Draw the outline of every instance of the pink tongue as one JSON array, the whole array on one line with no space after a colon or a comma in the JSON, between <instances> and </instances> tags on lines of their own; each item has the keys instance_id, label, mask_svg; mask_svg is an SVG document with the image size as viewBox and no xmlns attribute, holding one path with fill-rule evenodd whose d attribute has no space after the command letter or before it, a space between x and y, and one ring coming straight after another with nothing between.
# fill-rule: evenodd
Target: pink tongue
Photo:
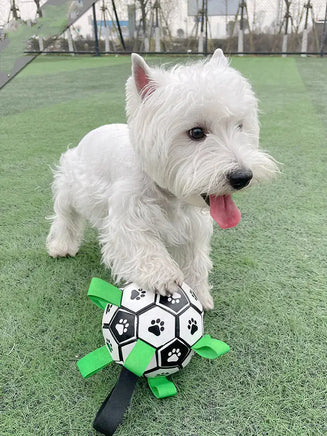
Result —
<instances>
[{"instance_id":1,"label":"pink tongue","mask_svg":"<svg viewBox=\"0 0 327 436\"><path fill-rule=\"evenodd\" d=\"M217 223L220 227L224 229L236 226L241 219L241 213L233 201L231 195L225 195L217 196L210 195L210 213L212 217Z\"/></svg>"}]
</instances>

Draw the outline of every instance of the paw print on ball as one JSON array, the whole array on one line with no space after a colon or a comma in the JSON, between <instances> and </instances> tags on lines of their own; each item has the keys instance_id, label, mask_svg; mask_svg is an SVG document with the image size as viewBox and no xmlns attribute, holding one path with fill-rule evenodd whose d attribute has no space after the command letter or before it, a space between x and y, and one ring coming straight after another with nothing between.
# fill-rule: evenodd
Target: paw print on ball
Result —
<instances>
[{"instance_id":1,"label":"paw print on ball","mask_svg":"<svg viewBox=\"0 0 327 436\"><path fill-rule=\"evenodd\" d=\"M186 311L181 314L179 318L179 327L183 334L183 340L191 347L200 339L204 332L203 329L203 321L202 314L199 313L195 307L189 307Z\"/></svg>"},{"instance_id":2,"label":"paw print on ball","mask_svg":"<svg viewBox=\"0 0 327 436\"><path fill-rule=\"evenodd\" d=\"M140 299L145 297L146 293L146 291L142 289L133 289L131 293L131 300L140 300Z\"/></svg>"},{"instance_id":3,"label":"paw print on ball","mask_svg":"<svg viewBox=\"0 0 327 436\"><path fill-rule=\"evenodd\" d=\"M120 319L118 323L115 326L115 327L117 331L120 336L127 332L128 330L129 324L127 320L128 319Z\"/></svg>"},{"instance_id":4,"label":"paw print on ball","mask_svg":"<svg viewBox=\"0 0 327 436\"><path fill-rule=\"evenodd\" d=\"M119 344L123 343L128 340L135 338L135 323L136 315L129 312L121 309L119 309L114 316L109 324L109 330Z\"/></svg>"},{"instance_id":5,"label":"paw print on ball","mask_svg":"<svg viewBox=\"0 0 327 436\"><path fill-rule=\"evenodd\" d=\"M168 352L168 356L167 361L170 362L176 362L180 359L181 353L180 348L173 348L172 350Z\"/></svg>"},{"instance_id":6,"label":"paw print on ball","mask_svg":"<svg viewBox=\"0 0 327 436\"><path fill-rule=\"evenodd\" d=\"M109 303L110 304L107 304L105 311L106 314L108 314L113 306L113 305Z\"/></svg>"},{"instance_id":7,"label":"paw print on ball","mask_svg":"<svg viewBox=\"0 0 327 436\"><path fill-rule=\"evenodd\" d=\"M164 331L164 321L163 321L159 318L155 320L152 320L151 322L151 326L148 328L148 332L149 331L155 335L158 336Z\"/></svg>"},{"instance_id":8,"label":"paw print on ball","mask_svg":"<svg viewBox=\"0 0 327 436\"><path fill-rule=\"evenodd\" d=\"M113 347L111 341L108 339L107 338L105 342L110 352L114 351L113 350Z\"/></svg>"},{"instance_id":9,"label":"paw print on ball","mask_svg":"<svg viewBox=\"0 0 327 436\"><path fill-rule=\"evenodd\" d=\"M132 283L127 286L123 289L123 293L121 302L121 306L132 312L138 313L144 310L148 307L154 304L155 300L155 294L152 292L141 288Z\"/></svg>"},{"instance_id":10,"label":"paw print on ball","mask_svg":"<svg viewBox=\"0 0 327 436\"><path fill-rule=\"evenodd\" d=\"M163 307L171 312L175 314L179 313L189 306L189 302L185 294L181 292L175 292L175 293L165 296L158 295L157 298L158 305Z\"/></svg>"},{"instance_id":11,"label":"paw print on ball","mask_svg":"<svg viewBox=\"0 0 327 436\"><path fill-rule=\"evenodd\" d=\"M159 359L159 363L160 367L165 368L177 367L181 365L190 353L190 348L183 342L179 339L174 339L158 351Z\"/></svg>"},{"instance_id":12,"label":"paw print on ball","mask_svg":"<svg viewBox=\"0 0 327 436\"><path fill-rule=\"evenodd\" d=\"M190 331L191 335L192 335L198 330L197 321L193 318L191 318L188 322L188 328Z\"/></svg>"},{"instance_id":13,"label":"paw print on ball","mask_svg":"<svg viewBox=\"0 0 327 436\"><path fill-rule=\"evenodd\" d=\"M203 309L203 308L201 303L195 291L189 287L186 283L183 283L182 288L187 294L188 298L190 301L191 305L196 307L201 313Z\"/></svg>"},{"instance_id":14,"label":"paw print on ball","mask_svg":"<svg viewBox=\"0 0 327 436\"><path fill-rule=\"evenodd\" d=\"M181 296L182 295L176 292L175 294L174 292L174 294L167 297L167 301L172 304L176 304L180 303Z\"/></svg>"},{"instance_id":15,"label":"paw print on ball","mask_svg":"<svg viewBox=\"0 0 327 436\"><path fill-rule=\"evenodd\" d=\"M171 340L175 337L175 332L176 320L175 316L160 307L156 306L144 312L141 312L138 316L138 337L154 347L157 348L165 344Z\"/></svg>"}]
</instances>

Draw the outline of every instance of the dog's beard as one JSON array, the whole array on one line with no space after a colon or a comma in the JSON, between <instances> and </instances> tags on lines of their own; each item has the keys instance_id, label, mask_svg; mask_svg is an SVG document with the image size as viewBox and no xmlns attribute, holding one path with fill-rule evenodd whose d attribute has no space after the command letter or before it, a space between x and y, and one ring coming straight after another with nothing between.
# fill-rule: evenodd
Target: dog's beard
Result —
<instances>
[{"instance_id":1,"label":"dog's beard","mask_svg":"<svg viewBox=\"0 0 327 436\"><path fill-rule=\"evenodd\" d=\"M210 214L217 224L224 229L236 226L241 218L241 213L232 198L232 193L236 191L230 184L227 177L229 173L242 167L251 169L253 177L248 186L252 185L270 178L278 171L275 161L267 154L258 149L254 144L240 142L233 147L217 147L217 141L212 140L199 146L197 152L185 152L186 148L185 142L172 146L166 167L162 174L164 174L165 187L177 197L193 205L204 208L210 208Z\"/></svg>"}]
</instances>

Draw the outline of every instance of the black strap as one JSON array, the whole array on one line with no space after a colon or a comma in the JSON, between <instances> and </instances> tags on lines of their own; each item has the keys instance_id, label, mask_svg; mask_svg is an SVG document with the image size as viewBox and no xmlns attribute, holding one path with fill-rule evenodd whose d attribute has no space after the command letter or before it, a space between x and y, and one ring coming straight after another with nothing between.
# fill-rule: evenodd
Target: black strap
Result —
<instances>
[{"instance_id":1,"label":"black strap","mask_svg":"<svg viewBox=\"0 0 327 436\"><path fill-rule=\"evenodd\" d=\"M124 414L130 403L131 398L134 391L138 376L123 367L121 371L120 376L116 384L101 406L97 414L93 423L93 428L107 436L113 435L118 426L122 421Z\"/></svg>"}]
</instances>

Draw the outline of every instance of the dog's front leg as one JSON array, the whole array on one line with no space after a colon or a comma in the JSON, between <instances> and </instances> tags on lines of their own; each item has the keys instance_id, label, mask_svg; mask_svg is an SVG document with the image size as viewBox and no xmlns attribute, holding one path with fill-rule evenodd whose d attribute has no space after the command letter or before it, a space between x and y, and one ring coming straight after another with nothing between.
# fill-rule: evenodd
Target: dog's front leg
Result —
<instances>
[{"instance_id":1,"label":"dog's front leg","mask_svg":"<svg viewBox=\"0 0 327 436\"><path fill-rule=\"evenodd\" d=\"M178 286L184 282L184 275L178 265L169 254L164 245L156 233L155 229L149 231L144 224L138 223L120 215L119 220L108 219L107 223L100 232L100 240L102 247L103 262L111 269L113 276L118 280L131 281L137 283L140 287L157 292L163 295L174 293L178 290Z\"/></svg>"},{"instance_id":2,"label":"dog's front leg","mask_svg":"<svg viewBox=\"0 0 327 436\"><path fill-rule=\"evenodd\" d=\"M213 309L214 305L213 299L210 293L210 286L208 282L208 275L212 267L212 263L209 256L209 246L205 245L195 245L192 243L178 247L174 247L173 256L181 268L184 274L186 283L195 291L205 310Z\"/></svg>"}]
</instances>

